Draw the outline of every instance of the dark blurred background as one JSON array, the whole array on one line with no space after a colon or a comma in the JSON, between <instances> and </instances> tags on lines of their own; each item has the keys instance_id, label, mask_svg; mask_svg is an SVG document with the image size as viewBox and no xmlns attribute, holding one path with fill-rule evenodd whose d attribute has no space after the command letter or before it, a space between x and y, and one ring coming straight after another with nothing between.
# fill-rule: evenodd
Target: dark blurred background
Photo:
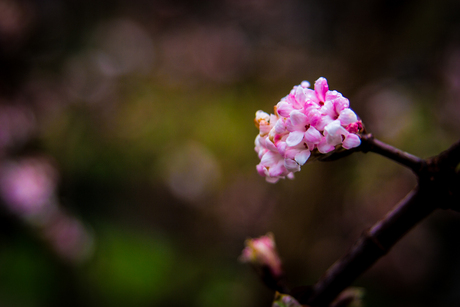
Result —
<instances>
[{"instance_id":1,"label":"dark blurred background","mask_svg":"<svg viewBox=\"0 0 460 307\"><path fill-rule=\"evenodd\" d=\"M311 285L359 236L361 232L384 216L416 183L413 174L401 166L376 155L359 153L335 162L306 164L296 178L271 185L256 174L257 156L253 149L257 130L252 123L256 110L271 112L278 101L304 79L312 83L321 75L328 79L330 88L343 92L370 132L382 140L425 159L448 147L460 135L460 1L369 1L231 0L214 1L96 0L0 0L0 306L240 306L270 306L273 294L263 286L249 266L237 262L246 238L273 232L292 285ZM460 214L439 211L415 228L383 259L355 283L366 289L365 306L460 306Z\"/></svg>"}]
</instances>

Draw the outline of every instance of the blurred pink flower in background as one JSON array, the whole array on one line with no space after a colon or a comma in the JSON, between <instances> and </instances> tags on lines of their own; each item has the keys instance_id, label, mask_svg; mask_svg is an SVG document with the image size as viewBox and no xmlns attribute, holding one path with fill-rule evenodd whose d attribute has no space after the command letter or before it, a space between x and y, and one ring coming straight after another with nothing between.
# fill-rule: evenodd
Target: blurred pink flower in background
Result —
<instances>
[{"instance_id":1,"label":"blurred pink flower in background","mask_svg":"<svg viewBox=\"0 0 460 307\"><path fill-rule=\"evenodd\" d=\"M60 257L73 262L78 262L87 258L91 254L93 243L92 237L80 221L63 210L59 205L56 193L57 186L58 172L51 162L45 158L32 157L14 161L6 161L0 167L0 192L6 207L21 220L35 231L37 235L43 238Z\"/></svg>"},{"instance_id":2,"label":"blurred pink flower in background","mask_svg":"<svg viewBox=\"0 0 460 307\"><path fill-rule=\"evenodd\" d=\"M0 189L5 203L12 212L26 219L30 219L43 218L43 215L54 209L55 203L55 193L57 178L57 172L48 161L38 158L27 158L17 162L9 161L2 164L0 171Z\"/></svg>"},{"instance_id":3,"label":"blurred pink flower in background","mask_svg":"<svg viewBox=\"0 0 460 307\"><path fill-rule=\"evenodd\" d=\"M282 276L283 274L282 264L277 252L274 237L272 233L270 233L255 239L248 239L245 243L246 247L244 248L240 257L240 261L250 263L256 267L256 269L261 269L264 267L268 267L273 275L273 276L278 277Z\"/></svg>"}]
</instances>

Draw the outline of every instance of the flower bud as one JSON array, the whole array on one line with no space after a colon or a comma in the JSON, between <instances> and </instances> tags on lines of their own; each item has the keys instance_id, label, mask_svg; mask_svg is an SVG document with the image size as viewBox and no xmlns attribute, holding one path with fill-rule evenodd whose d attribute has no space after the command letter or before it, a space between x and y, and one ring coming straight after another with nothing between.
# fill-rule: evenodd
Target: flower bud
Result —
<instances>
[{"instance_id":1,"label":"flower bud","mask_svg":"<svg viewBox=\"0 0 460 307\"><path fill-rule=\"evenodd\" d=\"M252 239L248 239L245 243L246 247L243 249L242 254L239 259L243 262L250 263L255 267L258 272L263 272L267 267L272 275L275 279L278 279L284 275L282 264L277 252L273 234L269 233L265 235L258 238Z\"/></svg>"}]
</instances>

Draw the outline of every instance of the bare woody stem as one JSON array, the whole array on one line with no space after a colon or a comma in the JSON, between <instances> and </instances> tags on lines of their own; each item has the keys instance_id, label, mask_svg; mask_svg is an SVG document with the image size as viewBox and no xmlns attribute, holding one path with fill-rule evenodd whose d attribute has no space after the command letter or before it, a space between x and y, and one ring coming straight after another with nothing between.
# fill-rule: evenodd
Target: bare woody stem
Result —
<instances>
[{"instance_id":1,"label":"bare woody stem","mask_svg":"<svg viewBox=\"0 0 460 307\"><path fill-rule=\"evenodd\" d=\"M361 144L357 150L364 152L373 152L379 154L397 162L405 166L410 168L417 176L425 164L424 160L394 147L374 138L372 134L366 134L361 136Z\"/></svg>"},{"instance_id":2,"label":"bare woody stem","mask_svg":"<svg viewBox=\"0 0 460 307\"><path fill-rule=\"evenodd\" d=\"M334 264L321 278L313 287L312 295L305 301L300 303L306 303L311 306L327 306L346 288L379 259L387 253L395 243L407 233L410 229L436 209L436 207L433 203L424 201L426 194L418 187L413 190L381 221L376 224L369 230L363 233L361 237L346 255Z\"/></svg>"}]
</instances>

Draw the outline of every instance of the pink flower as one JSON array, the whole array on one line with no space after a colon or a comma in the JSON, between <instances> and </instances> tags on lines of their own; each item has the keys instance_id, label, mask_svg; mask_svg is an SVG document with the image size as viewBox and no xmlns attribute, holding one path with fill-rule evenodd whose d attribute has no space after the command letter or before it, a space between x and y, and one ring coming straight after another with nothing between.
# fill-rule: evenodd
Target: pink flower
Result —
<instances>
[{"instance_id":1,"label":"pink flower","mask_svg":"<svg viewBox=\"0 0 460 307\"><path fill-rule=\"evenodd\" d=\"M288 95L280 100L275 107L275 114L270 115L262 111L256 113L255 123L259 130L259 134L256 138L255 149L261 161L257 166L258 173L270 182L275 182L284 177L292 178L294 172L300 171L301 167L309 160L310 156L317 156L337 150L354 148L361 145L360 134L363 130L363 126L354 111L349 108L349 100L339 92L330 90L326 79L322 77L315 82L314 89L309 88L310 84L306 81L294 87Z\"/></svg>"},{"instance_id":2,"label":"pink flower","mask_svg":"<svg viewBox=\"0 0 460 307\"><path fill-rule=\"evenodd\" d=\"M26 158L15 162L11 161L2 164L0 170L0 193L6 204L10 210L18 214L27 218L42 215L50 210L52 206L52 201L55 197L57 180L57 172L48 160L41 158Z\"/></svg>"},{"instance_id":3,"label":"pink flower","mask_svg":"<svg viewBox=\"0 0 460 307\"><path fill-rule=\"evenodd\" d=\"M320 77L315 83L315 93L320 102L325 102L326 95L329 89L326 78Z\"/></svg>"},{"instance_id":4,"label":"pink flower","mask_svg":"<svg viewBox=\"0 0 460 307\"><path fill-rule=\"evenodd\" d=\"M244 248L240 257L240 261L250 263L256 267L257 269L262 271L263 267L268 267L275 278L280 278L283 274L282 264L277 252L273 234L269 233L264 236L254 239L248 239L245 243L246 247Z\"/></svg>"}]
</instances>

